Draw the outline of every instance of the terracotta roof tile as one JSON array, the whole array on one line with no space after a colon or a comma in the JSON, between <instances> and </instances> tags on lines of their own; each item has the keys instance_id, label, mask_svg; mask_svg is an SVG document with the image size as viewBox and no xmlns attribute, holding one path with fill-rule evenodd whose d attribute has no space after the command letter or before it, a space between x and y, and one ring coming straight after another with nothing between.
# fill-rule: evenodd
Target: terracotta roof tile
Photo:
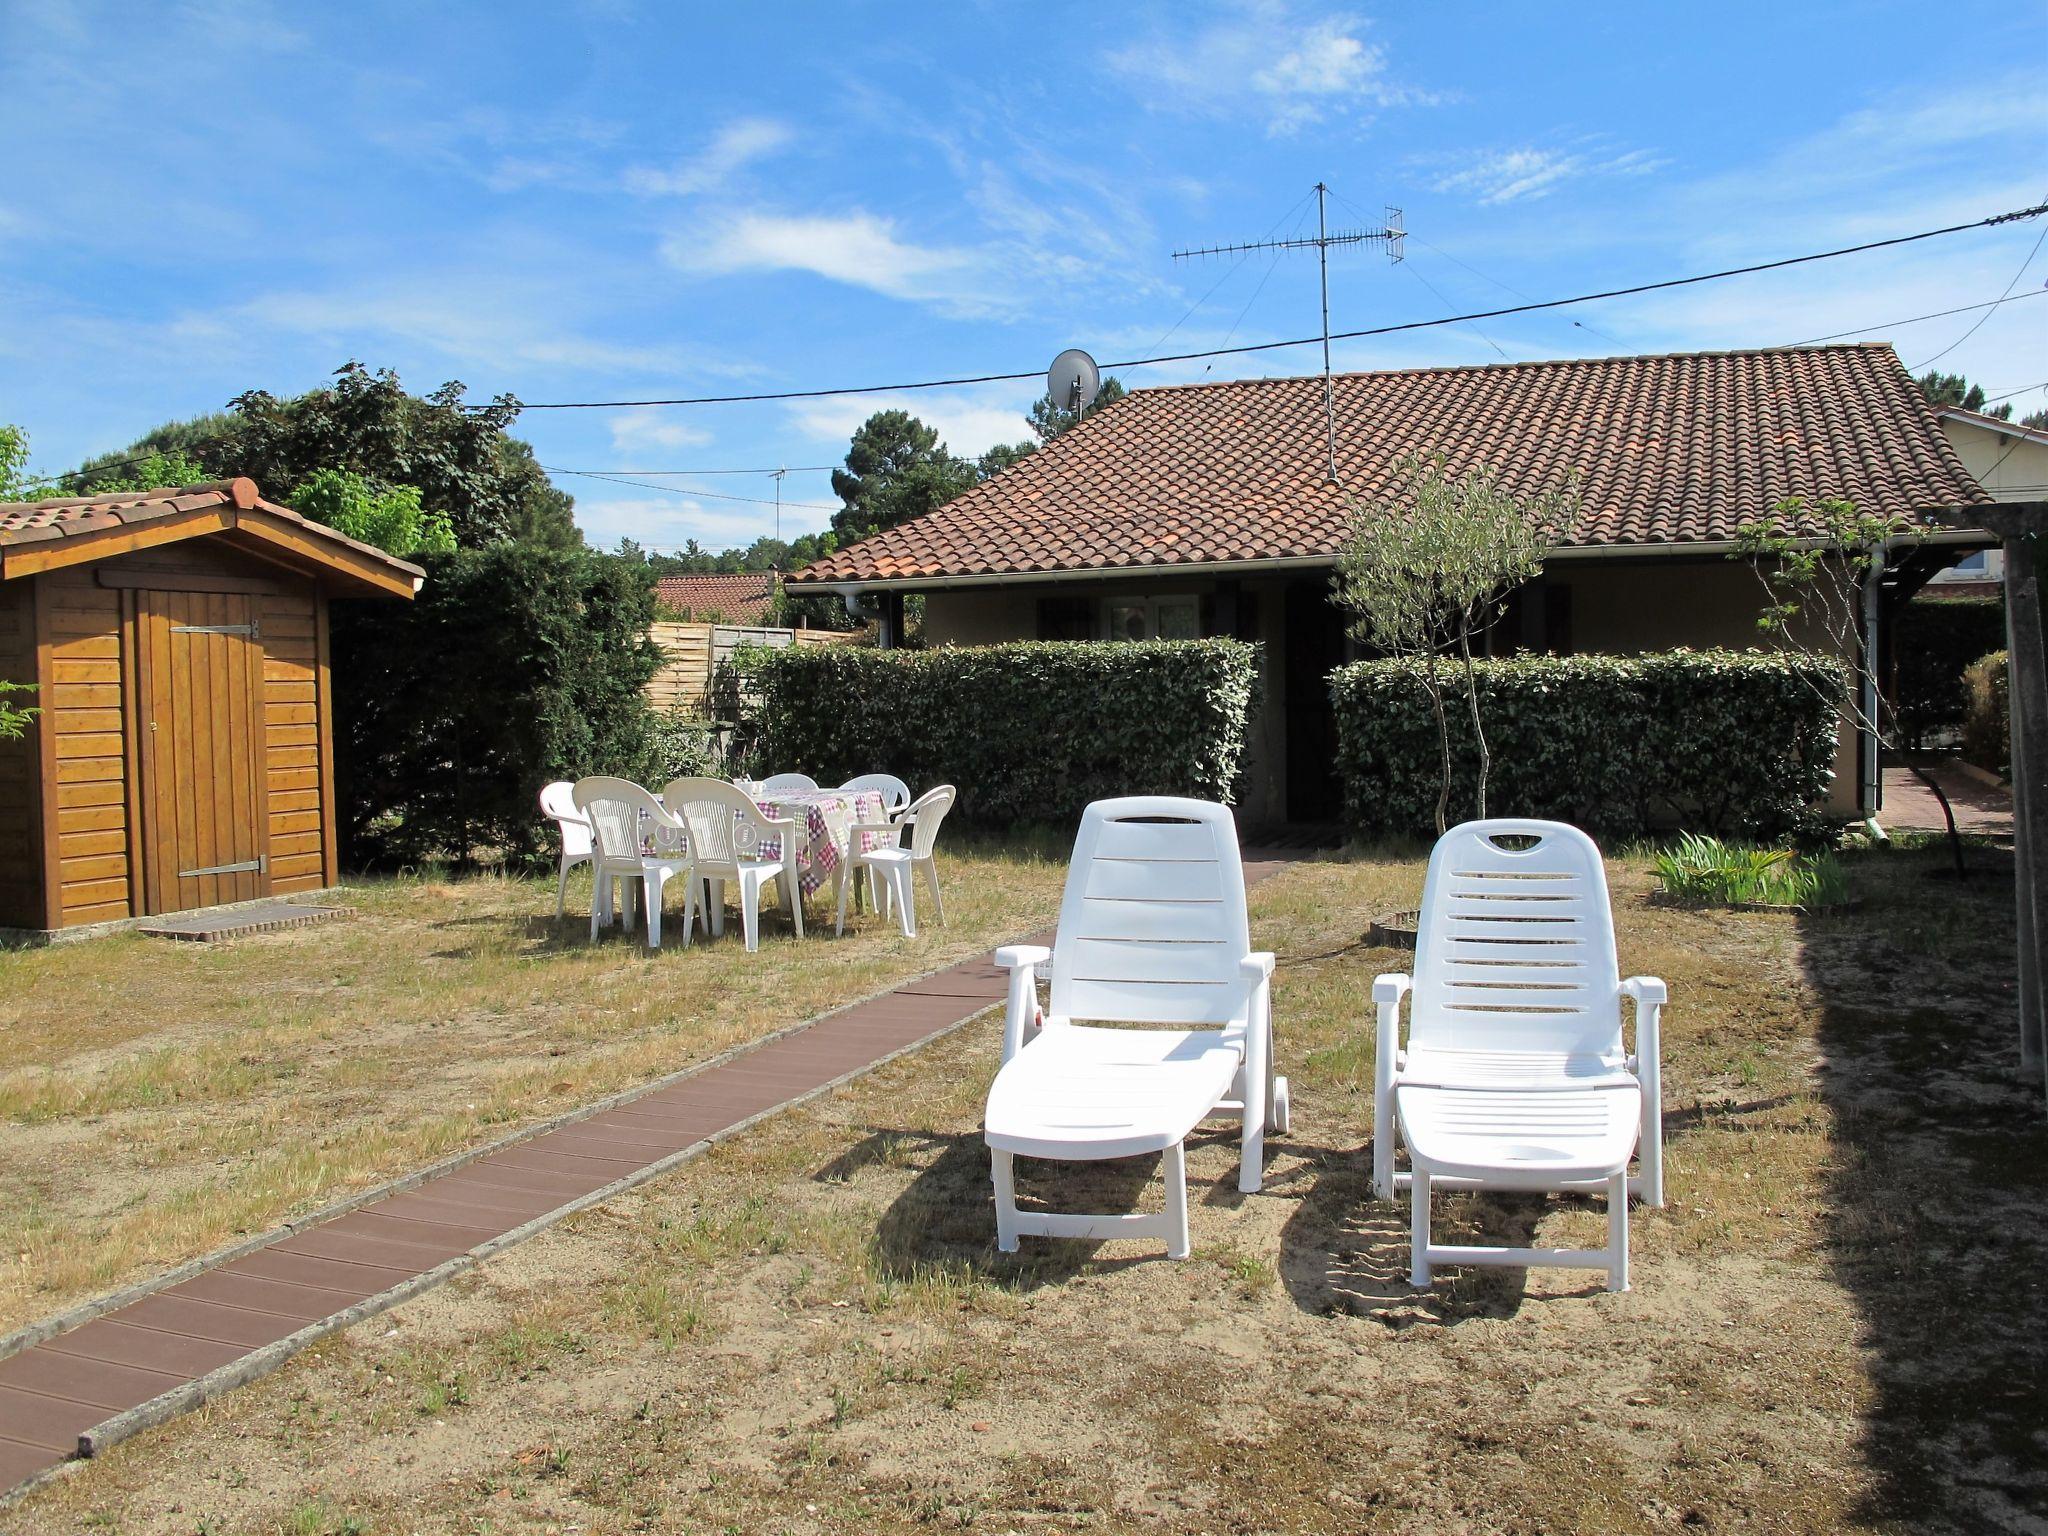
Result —
<instances>
[{"instance_id":1,"label":"terracotta roof tile","mask_svg":"<svg viewBox=\"0 0 2048 1536\"><path fill-rule=\"evenodd\" d=\"M421 568L285 507L261 499L254 481L245 478L187 486L0 504L0 547L75 535L213 507L261 510L293 523L321 537L365 554L417 578L424 574Z\"/></svg>"},{"instance_id":2,"label":"terracotta roof tile","mask_svg":"<svg viewBox=\"0 0 2048 1536\"><path fill-rule=\"evenodd\" d=\"M659 578L655 587L656 600L670 609L704 619L716 618L734 624L762 624L767 621L773 593L772 576L765 572L711 573Z\"/></svg>"},{"instance_id":3,"label":"terracotta roof tile","mask_svg":"<svg viewBox=\"0 0 2048 1536\"><path fill-rule=\"evenodd\" d=\"M1533 493L1577 474L1585 513L1571 544L1657 546L1724 540L1789 496L1847 496L1869 511L1907 516L1984 499L1894 353L1884 344L1681 354L1340 375L1334 380L1339 486L1327 485L1322 386L1319 376L1140 389L945 506L826 557L788 579L796 583L899 580L1291 558L1332 559L1343 545L1350 508L1394 493L1403 456L1441 450L1454 471L1485 463L1511 488Z\"/></svg>"}]
</instances>

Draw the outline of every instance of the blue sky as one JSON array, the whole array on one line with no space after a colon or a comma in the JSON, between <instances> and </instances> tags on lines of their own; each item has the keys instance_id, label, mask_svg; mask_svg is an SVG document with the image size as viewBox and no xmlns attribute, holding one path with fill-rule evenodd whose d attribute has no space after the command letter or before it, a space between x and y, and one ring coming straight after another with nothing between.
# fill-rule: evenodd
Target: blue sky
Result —
<instances>
[{"instance_id":1,"label":"blue sky","mask_svg":"<svg viewBox=\"0 0 2048 1536\"><path fill-rule=\"evenodd\" d=\"M2048 11L2038 4L1332 7L1285 3L685 6L680 4L8 4L0 13L0 417L30 428L39 468L54 470L252 387L298 392L353 355L424 390L448 378L538 401L789 389L1035 368L1073 344L1105 360L1310 334L1317 323L1313 258L1176 265L1174 247L1295 231L1312 182L1329 181L1345 224L1399 205L1413 234L1401 268L1368 246L1332 258L1333 324L1354 328L1655 279L1970 219L2048 197ZM1361 368L1790 343L2016 293L2037 294L1999 308L1880 331L1912 366L1938 359L2030 411L2048 400L2048 253L2040 220L1766 277L1337 347L1339 367ZM988 385L907 397L529 414L520 424L546 464L570 469L697 470L829 465L879 402L917 409L962 453L1023 436L1031 385ZM718 473L682 495L563 476L593 542L736 544L769 529L772 496L766 477ZM1131 385L1312 370L1308 349L1126 371ZM803 467L785 479L785 534L824 525L827 475Z\"/></svg>"}]
</instances>

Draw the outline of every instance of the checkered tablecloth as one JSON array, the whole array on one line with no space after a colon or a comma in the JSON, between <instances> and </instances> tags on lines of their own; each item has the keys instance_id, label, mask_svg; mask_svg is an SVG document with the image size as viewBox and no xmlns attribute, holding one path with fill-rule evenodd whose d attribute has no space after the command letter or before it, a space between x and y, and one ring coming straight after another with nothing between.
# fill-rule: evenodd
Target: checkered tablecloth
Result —
<instances>
[{"instance_id":1,"label":"checkered tablecloth","mask_svg":"<svg viewBox=\"0 0 2048 1536\"><path fill-rule=\"evenodd\" d=\"M792 820L797 823L799 883L803 895L813 894L833 880L842 861L852 827L857 824L882 824L885 820L882 796L876 791L849 792L823 789L758 796L756 801L763 813L773 818ZM863 851L888 842L886 834L863 834ZM763 857L780 857L780 849L768 838L761 849Z\"/></svg>"}]
</instances>

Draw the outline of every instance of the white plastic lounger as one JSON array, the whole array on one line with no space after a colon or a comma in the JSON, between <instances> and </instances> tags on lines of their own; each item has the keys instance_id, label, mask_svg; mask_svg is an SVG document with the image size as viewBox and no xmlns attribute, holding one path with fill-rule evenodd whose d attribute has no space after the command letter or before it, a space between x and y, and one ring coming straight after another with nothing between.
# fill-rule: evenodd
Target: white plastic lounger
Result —
<instances>
[{"instance_id":1,"label":"white plastic lounger","mask_svg":"<svg viewBox=\"0 0 2048 1536\"><path fill-rule=\"evenodd\" d=\"M1386 1198L1408 1184L1412 1200L1413 1284L1425 1287L1438 1263L1604 1268L1610 1290L1627 1290L1627 1206L1631 1188L1652 1205L1663 1205L1658 1039L1665 984L1651 976L1619 981L1610 904L1600 854L1586 834L1562 823L1495 819L1456 826L1439 841L1428 864L1414 974L1377 977L1378 1043L1374 1152L1376 1188ZM1438 1245L1430 1239L1429 1206L1434 1188L1606 1192L1608 1243L1593 1250ZM1637 1051L1624 1049L1621 997L1635 1003ZM1413 1175L1394 1172L1396 1132L1408 1148ZM1400 1045L1400 1001L1412 992L1407 1047ZM1640 1145L1642 1173L1632 1180L1626 1168Z\"/></svg>"},{"instance_id":2,"label":"white plastic lounger","mask_svg":"<svg viewBox=\"0 0 2048 1536\"><path fill-rule=\"evenodd\" d=\"M995 957L1011 974L1002 1066L989 1095L985 1135L991 1149L999 1249L1015 1253L1022 1235L1089 1238L1159 1237L1175 1259L1190 1253L1183 1140L1204 1119L1225 1113L1243 1122L1239 1189L1260 1189L1265 1134L1288 1126L1288 1083L1273 1074L1269 997L1272 955L1250 952L1244 881L1232 812L1218 804L1176 798L1138 797L1093 803L1084 814L1066 885L1055 945L1004 947ZM1093 1162L1163 1153L1167 1208L1160 1214L1051 1214L1017 1209L1012 1172L1016 1155ZM1049 1008L1039 1014L1036 972L1051 963ZM1170 1027L1104 1028L1083 1021Z\"/></svg>"}]
</instances>

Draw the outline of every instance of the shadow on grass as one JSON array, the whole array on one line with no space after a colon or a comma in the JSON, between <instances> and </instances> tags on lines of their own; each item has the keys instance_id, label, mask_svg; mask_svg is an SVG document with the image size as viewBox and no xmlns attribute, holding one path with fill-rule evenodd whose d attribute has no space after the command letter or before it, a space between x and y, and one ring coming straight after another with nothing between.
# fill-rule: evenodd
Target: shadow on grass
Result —
<instances>
[{"instance_id":1,"label":"shadow on grass","mask_svg":"<svg viewBox=\"0 0 2048 1536\"><path fill-rule=\"evenodd\" d=\"M1803 973L1821 1005L1819 1091L1833 1112L1835 1147L1829 1170L1827 1241L1833 1269L1862 1311L1877 1399L1864 1424L1864 1455L1879 1484L1866 1516L1920 1530L2034 1529L2048 1509L2048 1138L2037 1079L2023 1080L2017 1064L2011 854L1979 847L1968 883L1928 879L1945 858L1940 849L1861 855L1851 862L1851 879L1865 907L1850 917L1801 924Z\"/></svg>"},{"instance_id":2,"label":"shadow on grass","mask_svg":"<svg viewBox=\"0 0 2048 1536\"><path fill-rule=\"evenodd\" d=\"M821 1182L850 1182L874 1166L916 1167L916 1177L882 1214L871 1248L872 1264L883 1278L910 1283L938 1271L968 1272L1017 1292L1063 1283L1082 1273L1109 1273L1142 1263L1165 1262L1163 1245L1146 1243L1145 1250L1128 1257L1103 1258L1101 1242L1026 1236L1015 1256L997 1252L989 1150L979 1133L949 1135L874 1128L854 1146L812 1175ZM1088 1163L1016 1159L1019 1207L1112 1214L1160 1209L1164 1199L1158 1181L1160 1158L1156 1155ZM1236 1185L1208 1185L1190 1176L1190 1203L1236 1202ZM1234 1130L1203 1128L1188 1140L1191 1152L1213 1137L1235 1140Z\"/></svg>"},{"instance_id":3,"label":"shadow on grass","mask_svg":"<svg viewBox=\"0 0 2048 1536\"><path fill-rule=\"evenodd\" d=\"M1471 1318L1506 1318L1518 1313L1526 1293L1525 1268L1439 1268L1431 1288L1417 1291L1410 1283L1410 1206L1405 1192L1397 1201L1377 1200L1372 1189L1370 1144L1352 1149L1289 1147L1306 1161L1267 1184L1274 1193L1289 1194L1299 1187L1298 1205L1281 1233L1280 1276L1297 1308L1313 1315L1347 1314L1373 1318L1397 1330L1421 1323L1453 1324ZM1432 1211L1436 1239L1525 1247L1546 1210L1544 1196L1485 1193L1438 1196Z\"/></svg>"}]
</instances>

